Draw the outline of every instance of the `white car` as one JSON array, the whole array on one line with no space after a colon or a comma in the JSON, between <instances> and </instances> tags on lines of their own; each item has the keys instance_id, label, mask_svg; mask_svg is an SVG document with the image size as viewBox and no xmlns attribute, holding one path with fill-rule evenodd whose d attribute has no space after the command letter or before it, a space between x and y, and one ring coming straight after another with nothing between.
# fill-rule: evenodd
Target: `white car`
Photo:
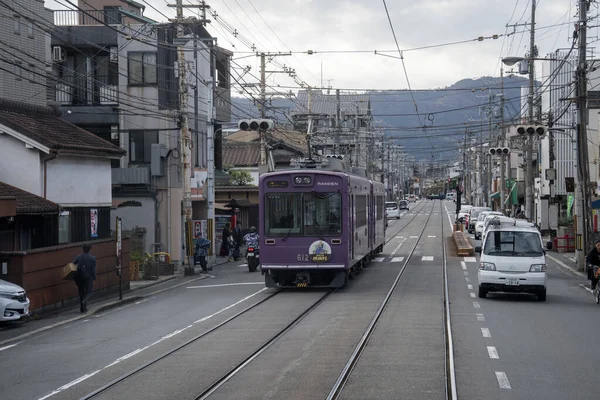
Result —
<instances>
[{"instance_id":1,"label":"white car","mask_svg":"<svg viewBox=\"0 0 600 400\"><path fill-rule=\"evenodd\" d=\"M386 211L386 215L387 219L392 219L392 218L396 219L400 219L400 212L399 207L397 202L386 202L385 205Z\"/></svg>"},{"instance_id":2,"label":"white car","mask_svg":"<svg viewBox=\"0 0 600 400\"><path fill-rule=\"evenodd\" d=\"M476 240L480 240L482 237L484 230L484 224L486 217L490 215L500 216L504 215L500 212L490 211L483 211L479 213L475 226L475 231L474 235Z\"/></svg>"},{"instance_id":3,"label":"white car","mask_svg":"<svg viewBox=\"0 0 600 400\"><path fill-rule=\"evenodd\" d=\"M537 229L531 227L514 225L507 223L491 225L485 236L482 246L477 246L475 251L481 254L478 275L478 294L480 298L485 298L489 292L521 292L535 294L541 302L546 300L547 268L544 250L540 233ZM550 243L547 248L552 248Z\"/></svg>"},{"instance_id":4,"label":"white car","mask_svg":"<svg viewBox=\"0 0 600 400\"><path fill-rule=\"evenodd\" d=\"M29 310L30 302L26 294L25 290L21 287L8 281L0 280L0 322L15 321L23 318L29 315Z\"/></svg>"}]
</instances>

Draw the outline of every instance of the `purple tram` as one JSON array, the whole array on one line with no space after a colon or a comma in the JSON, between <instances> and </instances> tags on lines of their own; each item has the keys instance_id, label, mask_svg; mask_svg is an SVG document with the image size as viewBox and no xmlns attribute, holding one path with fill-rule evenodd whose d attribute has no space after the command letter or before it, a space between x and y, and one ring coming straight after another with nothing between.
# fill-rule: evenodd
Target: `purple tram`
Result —
<instances>
[{"instance_id":1,"label":"purple tram","mask_svg":"<svg viewBox=\"0 0 600 400\"><path fill-rule=\"evenodd\" d=\"M287 288L304 287L342 287L350 280L382 250L385 243L386 218L385 213L385 189L383 184L352 173L312 169L300 169L273 172L262 175L260 179L259 222L261 270L267 287Z\"/></svg>"}]
</instances>

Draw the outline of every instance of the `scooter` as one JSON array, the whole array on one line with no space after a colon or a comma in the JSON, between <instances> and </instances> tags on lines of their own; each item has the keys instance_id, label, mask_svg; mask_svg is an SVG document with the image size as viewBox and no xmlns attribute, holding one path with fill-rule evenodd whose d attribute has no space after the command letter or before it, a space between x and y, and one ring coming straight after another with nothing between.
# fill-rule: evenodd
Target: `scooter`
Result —
<instances>
[{"instance_id":1,"label":"scooter","mask_svg":"<svg viewBox=\"0 0 600 400\"><path fill-rule=\"evenodd\" d=\"M248 247L247 250L246 256L249 272L255 272L260 263L259 260L259 248L257 247Z\"/></svg>"}]
</instances>

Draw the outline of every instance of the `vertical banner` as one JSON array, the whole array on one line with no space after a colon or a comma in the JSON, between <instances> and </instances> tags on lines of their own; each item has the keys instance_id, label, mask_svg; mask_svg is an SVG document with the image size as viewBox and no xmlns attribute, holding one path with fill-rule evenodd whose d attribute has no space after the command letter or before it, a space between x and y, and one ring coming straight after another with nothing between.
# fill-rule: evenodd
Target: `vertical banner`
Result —
<instances>
[{"instance_id":1,"label":"vertical banner","mask_svg":"<svg viewBox=\"0 0 600 400\"><path fill-rule=\"evenodd\" d=\"M121 300L123 299L122 286L122 219L116 216L116 260L117 268L116 272L119 277L119 299Z\"/></svg>"},{"instance_id":2,"label":"vertical banner","mask_svg":"<svg viewBox=\"0 0 600 400\"><path fill-rule=\"evenodd\" d=\"M98 210L96 209L90 209L91 234L91 238L97 238L98 236Z\"/></svg>"},{"instance_id":3,"label":"vertical banner","mask_svg":"<svg viewBox=\"0 0 600 400\"><path fill-rule=\"evenodd\" d=\"M569 194L567 197L567 216L569 219L572 215L572 210L575 196L573 194Z\"/></svg>"}]
</instances>

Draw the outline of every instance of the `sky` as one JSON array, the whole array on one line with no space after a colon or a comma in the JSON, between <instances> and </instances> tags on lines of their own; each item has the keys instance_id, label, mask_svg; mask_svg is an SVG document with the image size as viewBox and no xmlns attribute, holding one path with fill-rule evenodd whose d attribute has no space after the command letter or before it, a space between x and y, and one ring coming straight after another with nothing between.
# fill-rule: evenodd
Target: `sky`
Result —
<instances>
[{"instance_id":1,"label":"sky","mask_svg":"<svg viewBox=\"0 0 600 400\"><path fill-rule=\"evenodd\" d=\"M448 86L461 79L488 76L499 76L502 56L524 56L529 50L529 28L524 26L507 27L507 24L527 24L531 17L531 0L386 0L391 21L404 59L405 73L400 59L373 54L376 50L394 57L399 57L383 0L209 0L210 11L218 14L206 28L218 39L218 45L234 52L234 66L241 75L243 66L251 66L250 72L243 77L245 82L256 82L259 76L259 61L247 44L254 44L258 50L266 52L292 52L293 56L280 56L275 59L280 64L295 69L298 79L313 87L327 86L344 90L389 89L407 89L409 84L414 89L428 89ZM541 57L559 48L570 47L574 23L578 19L577 0L537 0L536 25L536 41ZM150 4L167 16L174 17L176 10L167 6L167 0L136 0L146 6L145 16L160 21L166 21L165 17L148 5ZM270 85L296 91L299 84L285 74L272 74L268 79ZM46 8L63 10L68 3L64 0L45 0ZM588 35L591 48L599 35L598 28L592 28ZM589 16L599 15L598 5L593 2ZM481 36L488 37L499 35L498 39L473 40ZM227 27L240 33L237 38L227 31ZM184 4L198 4L197 0L184 0ZM410 50L426 46L438 46L428 49ZM190 9L185 15L194 15L197 11ZM316 54L305 54L312 49ZM275 64L267 69L278 69ZM468 43L447 44L464 41Z\"/></svg>"}]
</instances>

